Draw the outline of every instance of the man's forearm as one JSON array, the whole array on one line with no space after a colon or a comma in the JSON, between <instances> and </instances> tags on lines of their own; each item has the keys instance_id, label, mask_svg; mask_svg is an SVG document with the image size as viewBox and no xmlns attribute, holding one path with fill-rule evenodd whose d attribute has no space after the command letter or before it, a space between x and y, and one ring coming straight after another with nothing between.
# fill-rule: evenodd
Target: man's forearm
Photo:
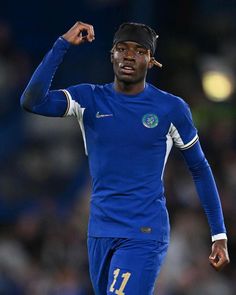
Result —
<instances>
[{"instance_id":1,"label":"man's forearm","mask_svg":"<svg viewBox=\"0 0 236 295\"><path fill-rule=\"evenodd\" d=\"M220 238L226 238L225 232L226 232L220 199L213 175L210 167L202 151L199 143L196 143L192 148L188 150L183 152L184 157L190 170L191 171L200 200L208 219L211 230L212 239L217 239L217 235L221 234Z\"/></svg>"},{"instance_id":2,"label":"man's forearm","mask_svg":"<svg viewBox=\"0 0 236 295\"><path fill-rule=\"evenodd\" d=\"M47 95L51 85L52 80L57 69L70 45L70 43L65 40L61 37L55 42L53 47L47 54L42 61L33 74L29 83L26 88L21 97L21 106L28 111L34 112L34 108L44 103L47 98Z\"/></svg>"}]
</instances>

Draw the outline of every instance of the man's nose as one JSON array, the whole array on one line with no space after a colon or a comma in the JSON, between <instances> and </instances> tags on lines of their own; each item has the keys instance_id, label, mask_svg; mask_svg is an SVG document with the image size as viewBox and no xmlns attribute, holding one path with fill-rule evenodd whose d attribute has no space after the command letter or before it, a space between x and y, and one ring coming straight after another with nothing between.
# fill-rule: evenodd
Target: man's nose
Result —
<instances>
[{"instance_id":1,"label":"man's nose","mask_svg":"<svg viewBox=\"0 0 236 295\"><path fill-rule=\"evenodd\" d=\"M126 52L124 59L125 57L125 59L134 60L135 58L135 54L134 50L129 50L129 48Z\"/></svg>"}]
</instances>

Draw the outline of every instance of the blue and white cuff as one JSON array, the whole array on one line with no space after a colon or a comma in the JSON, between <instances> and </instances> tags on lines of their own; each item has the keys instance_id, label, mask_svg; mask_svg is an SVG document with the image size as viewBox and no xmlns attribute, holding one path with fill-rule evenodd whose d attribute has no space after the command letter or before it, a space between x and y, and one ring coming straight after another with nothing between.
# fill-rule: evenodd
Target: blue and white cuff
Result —
<instances>
[{"instance_id":1,"label":"blue and white cuff","mask_svg":"<svg viewBox=\"0 0 236 295\"><path fill-rule=\"evenodd\" d=\"M212 242L214 242L218 240L226 239L227 241L227 235L224 233L219 233L221 234L213 235L212 238Z\"/></svg>"}]
</instances>

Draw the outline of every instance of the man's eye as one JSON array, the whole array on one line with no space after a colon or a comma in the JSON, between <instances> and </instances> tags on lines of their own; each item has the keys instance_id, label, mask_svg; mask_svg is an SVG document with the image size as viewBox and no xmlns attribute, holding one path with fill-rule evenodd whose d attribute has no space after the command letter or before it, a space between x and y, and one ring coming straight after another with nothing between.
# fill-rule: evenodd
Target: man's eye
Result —
<instances>
[{"instance_id":1,"label":"man's eye","mask_svg":"<svg viewBox=\"0 0 236 295\"><path fill-rule=\"evenodd\" d=\"M118 46L117 51L121 52L125 51L125 48L119 47Z\"/></svg>"},{"instance_id":2,"label":"man's eye","mask_svg":"<svg viewBox=\"0 0 236 295\"><path fill-rule=\"evenodd\" d=\"M139 53L137 54L144 55L145 53L147 53L142 50L138 50L137 52Z\"/></svg>"}]
</instances>

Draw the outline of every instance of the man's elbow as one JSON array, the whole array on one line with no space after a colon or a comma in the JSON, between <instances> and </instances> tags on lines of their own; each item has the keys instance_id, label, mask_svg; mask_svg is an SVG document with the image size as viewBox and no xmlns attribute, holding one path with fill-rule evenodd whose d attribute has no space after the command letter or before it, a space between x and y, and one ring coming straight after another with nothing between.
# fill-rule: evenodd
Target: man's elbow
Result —
<instances>
[{"instance_id":1,"label":"man's elbow","mask_svg":"<svg viewBox=\"0 0 236 295\"><path fill-rule=\"evenodd\" d=\"M26 101L24 95L22 95L20 101L20 105L22 109L26 111L30 111L30 110L29 106Z\"/></svg>"},{"instance_id":2,"label":"man's elbow","mask_svg":"<svg viewBox=\"0 0 236 295\"><path fill-rule=\"evenodd\" d=\"M21 97L20 102L22 108L27 111L32 112L34 111L34 107L35 107L43 102L45 97L44 92L43 85L40 83L32 84L31 82L31 84L27 86Z\"/></svg>"},{"instance_id":3,"label":"man's elbow","mask_svg":"<svg viewBox=\"0 0 236 295\"><path fill-rule=\"evenodd\" d=\"M32 95L27 91L25 91L22 95L20 99L20 104L21 108L25 110L26 111L30 112L34 111L32 109L32 103L30 103L33 99Z\"/></svg>"},{"instance_id":4,"label":"man's elbow","mask_svg":"<svg viewBox=\"0 0 236 295\"><path fill-rule=\"evenodd\" d=\"M189 166L189 170L190 170L193 177L193 178L197 178L201 175L207 171L211 171L210 165L209 164L206 158L204 156L204 158L196 163L194 164L196 165Z\"/></svg>"}]
</instances>

